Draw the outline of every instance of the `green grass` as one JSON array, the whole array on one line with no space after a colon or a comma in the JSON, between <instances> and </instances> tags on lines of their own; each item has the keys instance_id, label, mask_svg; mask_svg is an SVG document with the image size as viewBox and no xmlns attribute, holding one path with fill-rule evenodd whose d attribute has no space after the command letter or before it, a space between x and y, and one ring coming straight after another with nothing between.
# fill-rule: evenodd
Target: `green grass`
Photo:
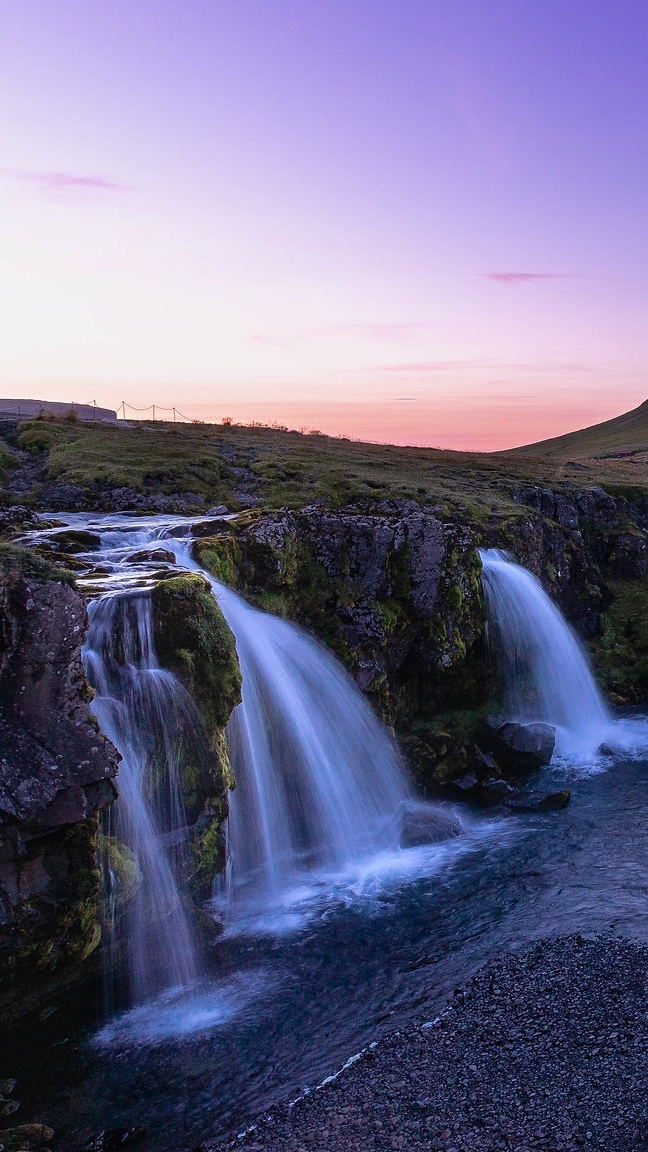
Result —
<instances>
[{"instance_id":1,"label":"green grass","mask_svg":"<svg viewBox=\"0 0 648 1152\"><path fill-rule=\"evenodd\" d=\"M582 460L613 460L618 453L631 453L629 459L640 468L644 477L648 458L648 400L638 407L611 420L560 436L531 444L513 450L516 455L535 456Z\"/></svg>"},{"instance_id":2,"label":"green grass","mask_svg":"<svg viewBox=\"0 0 648 1152\"><path fill-rule=\"evenodd\" d=\"M195 491L209 503L226 503L233 511L240 507L236 492L242 488L255 496L261 508L302 507L322 498L330 508L356 502L369 507L387 499L405 497L426 505L437 504L446 512L459 512L479 523L494 514L525 515L512 498L511 490L533 482L550 488L568 480L579 484L630 487L648 494L648 459L591 461L586 472L575 473L560 455L532 458L524 453L481 454L375 444L258 426L143 423L128 426L32 419L21 427L20 446L44 455L48 478L90 489L128 487L145 494Z\"/></svg>"}]
</instances>

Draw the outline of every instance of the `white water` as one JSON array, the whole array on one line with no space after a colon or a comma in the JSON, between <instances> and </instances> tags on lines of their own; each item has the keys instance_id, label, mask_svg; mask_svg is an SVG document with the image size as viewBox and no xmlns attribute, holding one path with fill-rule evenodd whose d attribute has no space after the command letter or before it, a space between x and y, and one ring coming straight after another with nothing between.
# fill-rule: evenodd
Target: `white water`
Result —
<instances>
[{"instance_id":1,"label":"white water","mask_svg":"<svg viewBox=\"0 0 648 1152\"><path fill-rule=\"evenodd\" d=\"M205 572L234 636L243 678L242 703L234 710L227 733L237 787L231 794L228 827L228 873L220 892L226 904L260 910L293 903L306 875L341 875L370 856L398 849L402 813L410 797L410 787L394 743L340 663L323 646L295 625L256 609ZM186 544L177 546L177 559L187 567L198 569Z\"/></svg>"},{"instance_id":2,"label":"white water","mask_svg":"<svg viewBox=\"0 0 648 1152\"><path fill-rule=\"evenodd\" d=\"M227 732L238 786L230 796L228 875L216 883L218 913L233 931L283 931L303 924L331 903L370 900L415 875L431 874L480 839L485 830L457 817L447 806L415 803L395 745L337 659L299 628L255 609L206 574L236 639L243 676L243 701L234 713ZM149 589L170 561L132 557L134 551L162 547L175 555L179 567L202 571L191 558L188 534L193 520L183 517L89 517L74 513L65 517L69 525L99 533L102 549L79 557L92 570L78 580L97 599L90 605L91 625L84 653L88 677L98 692L93 705L102 728L124 756L117 781L121 797L111 810L112 832L131 847L143 879L134 901L124 904L131 1002L139 1006L125 1028L153 1036L158 1003L163 1009L162 1032L176 1033L187 1009L188 1029L218 1021L224 1010L220 986L191 994L192 1009L173 990L194 985L197 968L190 928L183 910L179 882L188 848L179 777L187 738L200 742L201 722L194 705L176 678L159 668L153 645ZM409 819L426 842L401 851L401 831ZM240 997L228 997L227 1015Z\"/></svg>"},{"instance_id":3,"label":"white water","mask_svg":"<svg viewBox=\"0 0 648 1152\"><path fill-rule=\"evenodd\" d=\"M502 551L492 549L480 551L483 566L482 579L487 608L488 640L504 687L506 718L524 723L543 721L556 727L556 751L559 755L579 758L592 756L610 733L612 718L596 685L584 652L574 632L531 573L515 563Z\"/></svg>"},{"instance_id":4,"label":"white water","mask_svg":"<svg viewBox=\"0 0 648 1152\"><path fill-rule=\"evenodd\" d=\"M188 739L194 743L194 755L200 755L201 720L192 701L176 677L158 666L153 644L152 611L149 593L145 591L124 596L115 594L96 601L89 606L90 625L83 656L88 680L97 692L92 706L103 731L113 742L123 757L118 773L119 801L109 811L109 832L129 847L141 877L135 896L124 904L125 932L130 1000L139 1005L164 988L190 985L198 976L191 930L183 909L176 877L187 855L185 816L180 777L182 755Z\"/></svg>"}]
</instances>

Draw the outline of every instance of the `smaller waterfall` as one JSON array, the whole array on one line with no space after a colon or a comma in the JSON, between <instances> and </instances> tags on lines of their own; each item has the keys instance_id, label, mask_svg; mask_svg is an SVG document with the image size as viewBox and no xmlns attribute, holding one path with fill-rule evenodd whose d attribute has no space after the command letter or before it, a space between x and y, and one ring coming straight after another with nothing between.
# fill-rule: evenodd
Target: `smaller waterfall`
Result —
<instances>
[{"instance_id":1,"label":"smaller waterfall","mask_svg":"<svg viewBox=\"0 0 648 1152\"><path fill-rule=\"evenodd\" d=\"M111 595L89 605L90 627L84 651L84 662L88 679L97 694L92 704L103 731L113 742L123 756L118 778L120 801L110 810L108 831L129 848L140 881L135 896L125 903L124 947L128 957L130 1000L139 1004L167 987L186 986L196 980L196 964L192 937L176 879L186 861L187 847L180 775L185 756L201 757L202 725L196 707L178 680L158 665L154 649L151 599L147 591L128 595Z\"/></svg>"},{"instance_id":2,"label":"smaller waterfall","mask_svg":"<svg viewBox=\"0 0 648 1152\"><path fill-rule=\"evenodd\" d=\"M556 727L556 749L559 754L570 756L592 755L601 744L611 723L611 717L596 686L585 655L575 634L534 576L498 549L480 550L483 568L482 579L487 608L489 645L494 653L504 690L506 711L510 719L522 722L544 721Z\"/></svg>"}]
</instances>

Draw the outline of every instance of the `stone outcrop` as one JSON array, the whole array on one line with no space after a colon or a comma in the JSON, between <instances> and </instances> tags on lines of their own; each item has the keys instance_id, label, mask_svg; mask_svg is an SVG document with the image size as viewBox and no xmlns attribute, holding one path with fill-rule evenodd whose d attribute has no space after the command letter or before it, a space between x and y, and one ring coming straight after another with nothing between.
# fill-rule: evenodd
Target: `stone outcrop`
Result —
<instances>
[{"instance_id":1,"label":"stone outcrop","mask_svg":"<svg viewBox=\"0 0 648 1152\"><path fill-rule=\"evenodd\" d=\"M13 976L16 987L36 969L43 975L61 973L95 949L100 937L98 910L99 876L96 865L97 813L111 803L116 794L112 781L117 769L119 755L98 729L90 710L90 695L81 664L80 651L86 628L86 607L81 595L43 562L6 544L0 548L0 994Z\"/></svg>"},{"instance_id":2,"label":"stone outcrop","mask_svg":"<svg viewBox=\"0 0 648 1152\"><path fill-rule=\"evenodd\" d=\"M338 654L387 722L400 725L425 711L447 704L460 691L464 697L471 687L455 685L453 672L475 648L483 629L479 560L475 548L478 539L470 526L444 523L432 509L421 508L412 501L395 501L370 514L353 509L332 512L318 506L271 514L246 525L194 543L195 555L216 577L239 588L260 607L288 616L312 630Z\"/></svg>"},{"instance_id":3,"label":"stone outcrop","mask_svg":"<svg viewBox=\"0 0 648 1152\"><path fill-rule=\"evenodd\" d=\"M192 862L190 880L194 895L200 899L209 898L214 876L225 867L225 846L222 825L228 811L228 791L235 786L224 730L233 709L241 700L241 678L234 638L213 595L208 581L200 574L187 574L166 579L155 586L152 593L155 645L159 663L179 677L200 710L209 746L206 755L183 762L183 797L191 830Z\"/></svg>"}]
</instances>

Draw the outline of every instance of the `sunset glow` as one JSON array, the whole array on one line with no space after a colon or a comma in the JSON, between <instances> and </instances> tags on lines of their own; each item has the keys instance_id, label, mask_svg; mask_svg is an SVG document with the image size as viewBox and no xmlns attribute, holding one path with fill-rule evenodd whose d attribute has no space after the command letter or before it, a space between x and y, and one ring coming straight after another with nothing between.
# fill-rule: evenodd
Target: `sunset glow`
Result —
<instances>
[{"instance_id":1,"label":"sunset glow","mask_svg":"<svg viewBox=\"0 0 648 1152\"><path fill-rule=\"evenodd\" d=\"M5 396L176 408L190 418L260 420L383 441L477 449L505 448L610 418L648 397L648 265L646 239L648 27L642 7L593 0L542 4L358 0L192 3L9 2L4 5L0 46L0 91L5 109L0 177L2 235L0 393Z\"/></svg>"}]
</instances>

